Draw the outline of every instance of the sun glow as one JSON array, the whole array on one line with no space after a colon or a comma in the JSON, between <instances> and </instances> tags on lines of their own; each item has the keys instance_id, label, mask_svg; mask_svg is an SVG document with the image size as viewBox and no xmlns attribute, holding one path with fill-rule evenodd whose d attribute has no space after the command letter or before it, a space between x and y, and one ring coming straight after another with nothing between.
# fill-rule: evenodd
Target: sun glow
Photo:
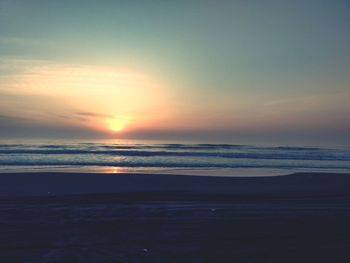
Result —
<instances>
[{"instance_id":1,"label":"sun glow","mask_svg":"<svg viewBox=\"0 0 350 263\"><path fill-rule=\"evenodd\" d=\"M107 122L108 129L113 132L121 132L126 129L125 128L125 127L127 123L128 122L124 119L120 118L112 118L114 119L109 119L105 122Z\"/></svg>"},{"instance_id":2,"label":"sun glow","mask_svg":"<svg viewBox=\"0 0 350 263\"><path fill-rule=\"evenodd\" d=\"M164 124L164 119L173 114L170 105L174 97L170 92L171 88L169 83L153 72L141 69L121 67L106 67L90 65L49 64L44 61L13 62L15 66L24 68L22 72L10 76L11 80L6 84L6 88L12 92L16 91L27 98L27 105L20 105L26 107L28 111L20 111L19 117L38 119L42 123L55 125L59 122L61 126L85 128L89 130L107 134L114 133L124 133ZM5 86L0 79L0 86ZM11 115L18 115L16 111ZM23 112L28 115L23 116Z\"/></svg>"}]
</instances>

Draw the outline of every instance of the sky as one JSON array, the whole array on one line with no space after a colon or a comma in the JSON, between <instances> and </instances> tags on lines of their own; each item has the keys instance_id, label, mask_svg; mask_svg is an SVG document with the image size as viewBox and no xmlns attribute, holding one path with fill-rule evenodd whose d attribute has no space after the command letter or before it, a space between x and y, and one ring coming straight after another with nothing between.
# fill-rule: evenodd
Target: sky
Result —
<instances>
[{"instance_id":1,"label":"sky","mask_svg":"<svg viewBox=\"0 0 350 263\"><path fill-rule=\"evenodd\" d=\"M346 0L318 1L251 0L245 1L162 1L158 0L128 1L70 1L0 0L0 138L116 138L238 142L268 141L273 143L318 144L328 142L350 145L350 35L350 2Z\"/></svg>"}]
</instances>

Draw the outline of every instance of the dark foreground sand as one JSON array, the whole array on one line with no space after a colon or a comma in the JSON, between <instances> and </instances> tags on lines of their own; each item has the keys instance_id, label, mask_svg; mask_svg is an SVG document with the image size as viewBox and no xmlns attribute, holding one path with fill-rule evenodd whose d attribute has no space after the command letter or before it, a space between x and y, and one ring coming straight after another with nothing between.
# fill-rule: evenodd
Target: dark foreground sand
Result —
<instances>
[{"instance_id":1,"label":"dark foreground sand","mask_svg":"<svg viewBox=\"0 0 350 263\"><path fill-rule=\"evenodd\" d=\"M68 174L0 174L0 262L346 262L350 262L350 174L297 174L277 177L233 178L165 175L134 175Z\"/></svg>"}]
</instances>

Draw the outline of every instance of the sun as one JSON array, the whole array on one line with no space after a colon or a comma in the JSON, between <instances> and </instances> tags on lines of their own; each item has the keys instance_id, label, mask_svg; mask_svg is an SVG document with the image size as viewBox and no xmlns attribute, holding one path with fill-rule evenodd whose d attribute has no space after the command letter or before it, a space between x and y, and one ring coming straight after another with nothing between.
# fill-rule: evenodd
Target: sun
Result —
<instances>
[{"instance_id":1,"label":"sun","mask_svg":"<svg viewBox=\"0 0 350 263\"><path fill-rule=\"evenodd\" d=\"M114 119L109 119L106 121L108 126L108 129L113 132L122 132L125 128L126 123L125 119L119 118L112 118Z\"/></svg>"}]
</instances>

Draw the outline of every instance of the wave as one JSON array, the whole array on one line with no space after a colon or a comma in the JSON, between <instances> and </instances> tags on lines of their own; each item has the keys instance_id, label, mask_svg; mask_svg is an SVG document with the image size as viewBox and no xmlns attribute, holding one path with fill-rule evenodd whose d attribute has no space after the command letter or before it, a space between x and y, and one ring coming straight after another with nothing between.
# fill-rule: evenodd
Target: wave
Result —
<instances>
[{"instance_id":1,"label":"wave","mask_svg":"<svg viewBox=\"0 0 350 263\"><path fill-rule=\"evenodd\" d=\"M90 161L69 161L65 160L45 161L33 161L29 160L23 161L4 161L6 162L0 160L0 165L9 166L77 166L95 166L118 167L129 167L133 168L137 167L144 168L210 168L263 168L286 169L301 169L305 168L322 169L350 169L350 165L344 165L320 164L301 163L283 164L246 164L242 163L238 164L208 163L195 163L173 162L166 163L160 162L130 162L126 161L118 162L110 162L98 161L94 162Z\"/></svg>"},{"instance_id":2,"label":"wave","mask_svg":"<svg viewBox=\"0 0 350 263\"><path fill-rule=\"evenodd\" d=\"M337 160L346 161L350 160L350 152L311 152L307 153L283 152L235 152L201 151L169 151L125 150L117 150L73 149L0 149L0 154L21 154L54 155L52 154L61 155L103 155L133 157L131 156L144 157L207 157L218 158L241 159L265 159L288 160Z\"/></svg>"},{"instance_id":3,"label":"wave","mask_svg":"<svg viewBox=\"0 0 350 263\"><path fill-rule=\"evenodd\" d=\"M154 149L158 148L169 149L199 150L203 150L210 149L208 150L223 149L246 149L269 150L308 151L312 151L327 150L322 148L312 147L286 146L276 146L272 147L258 146L247 145L233 144L132 144L128 145L120 144L111 144L87 143L78 143L76 144L59 145L57 144L0 144L0 148L48 148L55 149L76 147L77 148L85 147L92 148L97 148L120 149Z\"/></svg>"}]
</instances>

